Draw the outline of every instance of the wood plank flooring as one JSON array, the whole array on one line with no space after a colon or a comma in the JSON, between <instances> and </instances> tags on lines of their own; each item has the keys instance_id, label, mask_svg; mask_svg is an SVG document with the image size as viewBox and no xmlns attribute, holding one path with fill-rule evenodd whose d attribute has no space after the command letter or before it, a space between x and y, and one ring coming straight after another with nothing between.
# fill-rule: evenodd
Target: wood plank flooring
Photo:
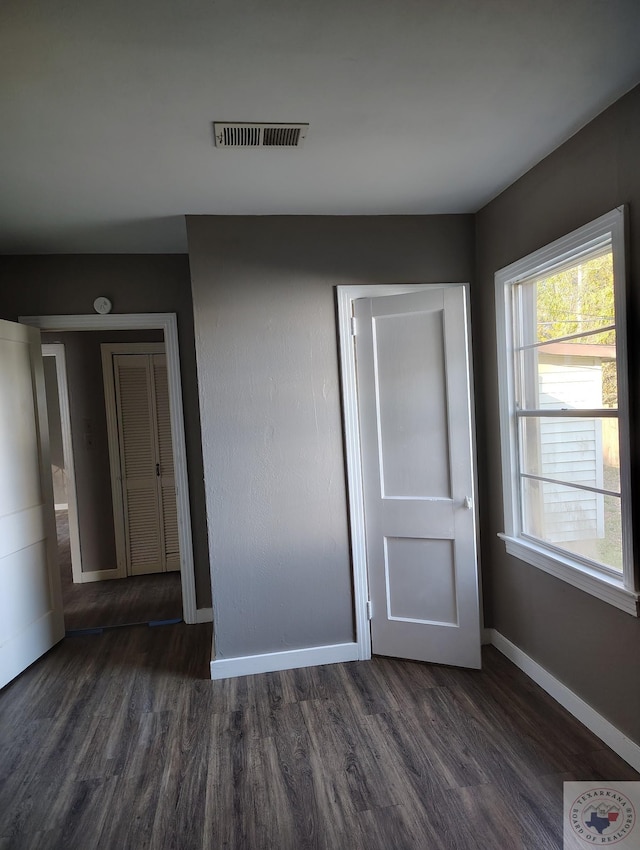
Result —
<instances>
[{"instance_id":1,"label":"wood plank flooring","mask_svg":"<svg viewBox=\"0 0 640 850\"><path fill-rule=\"evenodd\" d=\"M73 584L69 538L68 515L66 510L56 511L59 565L62 585L65 627L68 632L73 630L116 626L162 620L182 618L181 576L179 572L154 574L80 584Z\"/></svg>"},{"instance_id":2,"label":"wood plank flooring","mask_svg":"<svg viewBox=\"0 0 640 850\"><path fill-rule=\"evenodd\" d=\"M208 681L211 625L154 627L137 627L66 639L0 693L0 849L5 850L164 850L170 848L226 850L437 850L544 850L561 847L562 780L639 780L640 776L492 648L486 648L482 673L387 659L326 666L214 682Z\"/></svg>"}]
</instances>

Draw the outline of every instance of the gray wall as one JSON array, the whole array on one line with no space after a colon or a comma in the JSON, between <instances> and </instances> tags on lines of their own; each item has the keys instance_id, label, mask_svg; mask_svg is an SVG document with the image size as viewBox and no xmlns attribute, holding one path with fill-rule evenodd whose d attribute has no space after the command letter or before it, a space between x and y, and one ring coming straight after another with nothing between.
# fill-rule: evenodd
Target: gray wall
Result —
<instances>
[{"instance_id":1,"label":"gray wall","mask_svg":"<svg viewBox=\"0 0 640 850\"><path fill-rule=\"evenodd\" d=\"M638 438L640 432L638 418L639 382L637 334L640 302L640 87L611 107L477 214L477 277L475 334L483 370L477 398L483 398L483 414L479 422L480 467L484 580L488 622L587 701L636 742L640 743L640 621L507 554L495 534L503 530L498 413L493 276L496 270L622 204L629 204L630 293L629 307L632 420L632 477L635 493L639 493Z\"/></svg>"},{"instance_id":2,"label":"gray wall","mask_svg":"<svg viewBox=\"0 0 640 850\"><path fill-rule=\"evenodd\" d=\"M469 216L396 217L188 217L187 223L196 333L196 348L203 429L203 448L212 571L217 658L344 642L354 640L353 605L339 387L334 285L338 284L471 281L473 263L473 218Z\"/></svg>"},{"instance_id":3,"label":"gray wall","mask_svg":"<svg viewBox=\"0 0 640 850\"><path fill-rule=\"evenodd\" d=\"M99 294L110 296L116 313L173 312L177 314L180 351L187 454L194 550L197 607L209 607L211 603L209 568L200 436L200 421L193 335L193 318L188 259L185 255L58 255L54 256L0 256L0 317L15 321L19 315L60 314L93 314L93 301Z\"/></svg>"},{"instance_id":4,"label":"gray wall","mask_svg":"<svg viewBox=\"0 0 640 850\"><path fill-rule=\"evenodd\" d=\"M83 572L117 569L114 526L107 426L101 351L101 343L144 342L164 341L162 331L145 331L41 333L42 343L64 343L68 388L79 530ZM55 362L54 358L45 358L45 362Z\"/></svg>"}]
</instances>

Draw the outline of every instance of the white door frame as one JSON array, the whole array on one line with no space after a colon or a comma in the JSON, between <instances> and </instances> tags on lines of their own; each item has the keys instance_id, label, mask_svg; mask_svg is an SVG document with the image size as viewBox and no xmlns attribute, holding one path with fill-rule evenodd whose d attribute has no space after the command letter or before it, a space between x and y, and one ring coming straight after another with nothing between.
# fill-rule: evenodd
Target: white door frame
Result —
<instances>
[{"instance_id":1,"label":"white door frame","mask_svg":"<svg viewBox=\"0 0 640 850\"><path fill-rule=\"evenodd\" d=\"M468 317L470 288L468 283L370 284L336 286L337 296L341 376L348 492L348 503L351 533L351 551L353 567L355 620L359 660L371 659L371 637L368 606L369 596L367 567L363 475L361 459L353 311L354 301L361 298L371 298L412 293L421 291L454 287L464 287ZM470 377L473 453L473 489L477 494L477 480L472 372ZM471 330L468 326L468 357L471 364ZM478 530L477 499L474 500L476 535ZM478 554L478 571L480 566Z\"/></svg>"},{"instance_id":2,"label":"white door frame","mask_svg":"<svg viewBox=\"0 0 640 850\"><path fill-rule=\"evenodd\" d=\"M142 313L138 314L77 315L59 315L19 317L19 322L36 327L43 331L77 331L162 330L164 337L169 387L170 411L178 518L183 609L183 618L186 623L198 623L196 604L194 567L184 425L177 323L176 313Z\"/></svg>"},{"instance_id":3,"label":"white door frame","mask_svg":"<svg viewBox=\"0 0 640 850\"><path fill-rule=\"evenodd\" d=\"M84 582L82 570L82 560L78 520L76 484L73 449L71 433L71 423L65 349L64 344L42 344L42 357L54 357L55 361L58 390L60 417L68 501L68 517L72 574L74 584Z\"/></svg>"}]
</instances>

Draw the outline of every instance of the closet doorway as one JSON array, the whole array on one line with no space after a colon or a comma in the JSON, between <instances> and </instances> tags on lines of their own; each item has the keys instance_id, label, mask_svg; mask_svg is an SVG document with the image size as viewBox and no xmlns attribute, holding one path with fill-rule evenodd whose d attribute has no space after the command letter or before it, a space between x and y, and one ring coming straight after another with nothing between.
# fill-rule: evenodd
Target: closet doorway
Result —
<instances>
[{"instance_id":1,"label":"closet doorway","mask_svg":"<svg viewBox=\"0 0 640 850\"><path fill-rule=\"evenodd\" d=\"M117 562L119 577L180 571L180 558L166 357L163 343L102 343L101 350L110 464Z\"/></svg>"}]
</instances>

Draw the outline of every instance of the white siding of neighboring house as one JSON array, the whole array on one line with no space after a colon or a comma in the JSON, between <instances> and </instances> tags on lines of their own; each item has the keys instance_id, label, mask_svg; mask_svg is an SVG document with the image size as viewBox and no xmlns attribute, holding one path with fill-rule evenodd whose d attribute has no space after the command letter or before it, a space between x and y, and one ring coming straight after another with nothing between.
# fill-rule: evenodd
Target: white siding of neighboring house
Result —
<instances>
[{"instance_id":1,"label":"white siding of neighboring house","mask_svg":"<svg viewBox=\"0 0 640 850\"><path fill-rule=\"evenodd\" d=\"M542 476L595 487L603 487L602 432L600 420L554 419L540 421L540 459ZM601 361L596 358L557 356L541 354L539 360L539 408L543 409L599 407L602 403L602 374ZM546 539L557 544L597 538L604 536L604 501L602 495L544 482L543 486L544 500L543 519Z\"/></svg>"}]
</instances>

